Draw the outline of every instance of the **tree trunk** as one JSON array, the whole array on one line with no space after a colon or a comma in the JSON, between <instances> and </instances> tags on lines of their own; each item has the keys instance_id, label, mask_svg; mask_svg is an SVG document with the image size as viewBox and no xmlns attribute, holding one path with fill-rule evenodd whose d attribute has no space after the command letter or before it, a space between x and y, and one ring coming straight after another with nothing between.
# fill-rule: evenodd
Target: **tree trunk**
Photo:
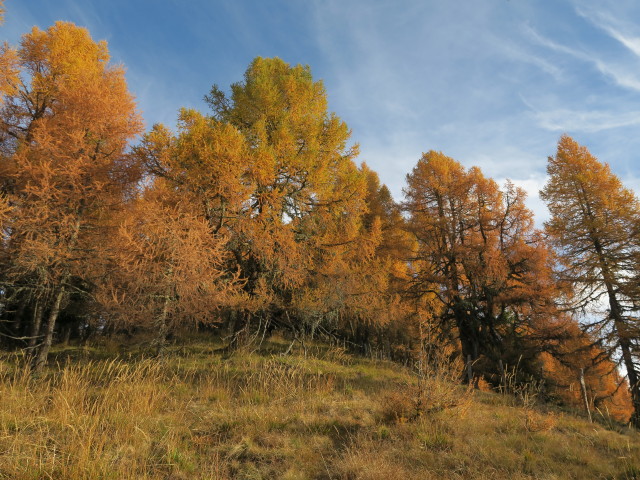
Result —
<instances>
[{"instance_id":1,"label":"tree trunk","mask_svg":"<svg viewBox=\"0 0 640 480\"><path fill-rule=\"evenodd\" d=\"M14 336L18 337L23 335L23 331L25 328L25 324L24 317L27 304L26 300L20 302L20 304L12 323L12 332Z\"/></svg>"},{"instance_id":2,"label":"tree trunk","mask_svg":"<svg viewBox=\"0 0 640 480\"><path fill-rule=\"evenodd\" d=\"M56 322L60 312L62 303L65 293L65 285L70 277L69 271L65 269L56 292L54 294L52 300L52 305L49 311L49 314L42 344L38 349L33 361L32 370L34 374L39 374L45 366L52 343ZM84 201L78 210L73 232L68 244L69 249L73 248L76 244L80 230L81 222L84 212Z\"/></svg>"},{"instance_id":3,"label":"tree trunk","mask_svg":"<svg viewBox=\"0 0 640 480\"><path fill-rule=\"evenodd\" d=\"M609 299L610 310L610 314L621 351L623 360L627 373L634 412L631 418L631 422L636 428L640 428L640 385L638 375L635 364L633 360L631 342L627 330L627 326L622 315L622 311L617 298L611 281L605 278L605 283Z\"/></svg>"},{"instance_id":4,"label":"tree trunk","mask_svg":"<svg viewBox=\"0 0 640 480\"><path fill-rule=\"evenodd\" d=\"M614 322L622 353L623 360L627 371L627 375L629 383L629 388L631 393L634 412L631 418L631 422L636 428L640 428L640 386L638 374L633 359L631 349L631 343L625 331L625 325L620 322Z\"/></svg>"},{"instance_id":5,"label":"tree trunk","mask_svg":"<svg viewBox=\"0 0 640 480\"><path fill-rule=\"evenodd\" d=\"M170 299L168 295L164 299L163 307L161 312L155 323L155 327L157 328L157 335L154 341L156 349L156 355L161 356L164 352L166 346L166 342L168 331L167 323L168 309Z\"/></svg>"},{"instance_id":6,"label":"tree trunk","mask_svg":"<svg viewBox=\"0 0 640 480\"><path fill-rule=\"evenodd\" d=\"M592 423L592 417L589 402L586 386L584 375L584 369L580 368L580 383L582 396L585 407L588 417L590 423Z\"/></svg>"},{"instance_id":7,"label":"tree trunk","mask_svg":"<svg viewBox=\"0 0 640 480\"><path fill-rule=\"evenodd\" d=\"M60 310L65 291L64 286L61 284L53 298L53 303L49 314L42 344L37 350L32 366L32 371L35 375L41 373L47 361L48 356L52 343L56 323Z\"/></svg>"},{"instance_id":8,"label":"tree trunk","mask_svg":"<svg viewBox=\"0 0 640 480\"><path fill-rule=\"evenodd\" d=\"M33 312L33 316L30 330L29 335L28 346L29 352L36 348L37 342L39 337L44 310L42 307L42 300L36 300Z\"/></svg>"},{"instance_id":9,"label":"tree trunk","mask_svg":"<svg viewBox=\"0 0 640 480\"><path fill-rule=\"evenodd\" d=\"M500 392L502 393L506 393L507 383L507 377L504 365L502 359L499 359L499 365L498 363L500 374Z\"/></svg>"},{"instance_id":10,"label":"tree trunk","mask_svg":"<svg viewBox=\"0 0 640 480\"><path fill-rule=\"evenodd\" d=\"M615 331L622 354L623 360L627 373L634 412L631 418L631 422L636 428L640 428L640 384L637 370L633 359L631 342L629 336L627 325L623 317L622 310L614 286L614 281L612 276L600 242L596 240L594 244L598 257L604 281L608 296L610 311L610 316L613 321Z\"/></svg>"}]
</instances>

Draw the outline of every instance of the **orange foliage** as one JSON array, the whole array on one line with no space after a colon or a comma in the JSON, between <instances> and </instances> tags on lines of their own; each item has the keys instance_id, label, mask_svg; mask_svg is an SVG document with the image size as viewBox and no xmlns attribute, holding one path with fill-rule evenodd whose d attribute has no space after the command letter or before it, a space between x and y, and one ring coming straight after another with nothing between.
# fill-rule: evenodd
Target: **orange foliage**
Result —
<instances>
[{"instance_id":1,"label":"orange foliage","mask_svg":"<svg viewBox=\"0 0 640 480\"><path fill-rule=\"evenodd\" d=\"M616 365L607 358L602 349L598 348L588 336L584 334L576 323L568 321L563 325L565 336L562 342L558 342L554 350L554 355L545 352L540 355L543 371L549 395L557 398L563 402L576 408L584 408L584 401L580 383L580 371L583 370L590 408L604 416L610 416L618 421L627 422L633 413L633 408L627 382L618 372Z\"/></svg>"},{"instance_id":2,"label":"orange foliage","mask_svg":"<svg viewBox=\"0 0 640 480\"><path fill-rule=\"evenodd\" d=\"M600 163L589 151L565 134L559 141L556 156L549 158L548 168L549 180L541 193L551 213L551 219L544 225L558 251L561 262L561 276L564 281L573 285L572 308L596 307L600 300L607 303L608 311L601 314L601 318L590 321L589 328L600 339L609 356L619 350L626 369L634 405L633 423L640 426L640 369L638 357L637 283L633 280L638 270L636 259L640 257L640 245L637 234L640 223L640 203L631 190L624 188L618 177L613 174L608 165Z\"/></svg>"},{"instance_id":3,"label":"orange foliage","mask_svg":"<svg viewBox=\"0 0 640 480\"><path fill-rule=\"evenodd\" d=\"M502 192L493 180L485 178L477 167L465 170L457 161L433 151L424 155L407 179L408 183L406 208L410 214L409 227L418 244L412 263L414 272L410 287L416 295L433 295L441 305L435 313L441 320L444 331L454 333L460 340L464 357L479 358L483 356L495 363L505 355L505 337L526 335L536 328L537 319L548 315L555 293L549 251L539 233L534 230L531 212L524 206L525 192L508 183Z\"/></svg>"},{"instance_id":4,"label":"orange foliage","mask_svg":"<svg viewBox=\"0 0 640 480\"><path fill-rule=\"evenodd\" d=\"M35 28L23 37L18 53L20 74L23 78L18 89L6 96L2 114L3 155L1 172L8 187L8 199L13 208L8 223L10 227L8 276L18 283L27 277L37 277L35 288L41 292L36 296L50 299L42 309L48 311L48 320L37 362L38 369L44 362L58 314L65 300L69 281L74 277L83 277L99 244L111 208L121 203L125 194L138 178L135 167L124 154L127 143L142 129L132 96L128 93L123 69L109 66L106 43L94 43L86 30L69 23L60 22L46 31Z\"/></svg>"},{"instance_id":5,"label":"orange foliage","mask_svg":"<svg viewBox=\"0 0 640 480\"><path fill-rule=\"evenodd\" d=\"M216 310L225 307L237 308L240 300L238 293L241 285L237 280L237 276L225 270L226 250L226 238L218 234L212 234L207 222L192 213L192 205L182 201L170 190L160 186L146 192L129 208L116 236L111 250L109 282L102 297L105 306L111 314L119 313L120 320L131 327L154 327L157 346L160 351L170 330L187 322L217 323Z\"/></svg>"}]
</instances>

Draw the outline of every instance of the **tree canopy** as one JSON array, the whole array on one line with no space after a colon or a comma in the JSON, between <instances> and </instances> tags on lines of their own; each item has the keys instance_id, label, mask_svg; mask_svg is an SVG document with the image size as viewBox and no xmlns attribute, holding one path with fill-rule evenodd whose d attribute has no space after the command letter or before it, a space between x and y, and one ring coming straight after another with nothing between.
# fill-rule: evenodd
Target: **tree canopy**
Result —
<instances>
[{"instance_id":1,"label":"tree canopy","mask_svg":"<svg viewBox=\"0 0 640 480\"><path fill-rule=\"evenodd\" d=\"M359 150L346 123L328 109L327 91L308 66L291 65L278 58L254 58L241 79L226 91L215 85L204 98L210 110L180 109L176 126L155 125L145 132L134 98L127 88L123 66L111 65L106 43L94 41L86 29L61 21L44 31L34 26L17 45L0 48L0 344L7 349L24 349L37 373L44 368L52 344L110 335L141 336L161 354L166 343L185 331L216 334L228 353L260 342L275 332L306 349L307 339L320 339L362 354L389 358L421 369L436 350L464 362L467 382L501 386L508 366L520 368L517 381L546 380L550 399L581 405L571 385L586 378L587 403L609 407L623 420L633 405L636 426L640 420L639 350L640 260L640 203L608 168L565 134L548 165L549 180L541 193L552 215L543 230L536 228L524 191L508 181L501 186L476 167L468 167L438 151L427 151L408 175L403 202L395 200L376 172L359 159Z\"/></svg>"}]
</instances>

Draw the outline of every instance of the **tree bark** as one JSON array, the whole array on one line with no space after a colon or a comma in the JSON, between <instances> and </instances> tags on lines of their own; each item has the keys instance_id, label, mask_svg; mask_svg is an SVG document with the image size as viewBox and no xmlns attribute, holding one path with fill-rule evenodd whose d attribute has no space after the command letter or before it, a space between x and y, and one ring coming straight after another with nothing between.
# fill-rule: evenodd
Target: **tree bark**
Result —
<instances>
[{"instance_id":1,"label":"tree bark","mask_svg":"<svg viewBox=\"0 0 640 480\"><path fill-rule=\"evenodd\" d=\"M43 314L42 301L37 299L34 308L32 321L29 335L28 348L29 350L33 350L37 345L37 340L38 340L41 327Z\"/></svg>"},{"instance_id":2,"label":"tree bark","mask_svg":"<svg viewBox=\"0 0 640 480\"><path fill-rule=\"evenodd\" d=\"M53 339L53 336L57 319L60 311L62 302L65 292L64 283L58 287L58 291L54 294L53 301L49 314L42 344L37 350L37 353L32 364L32 371L35 375L41 373L46 363Z\"/></svg>"},{"instance_id":3,"label":"tree bark","mask_svg":"<svg viewBox=\"0 0 640 480\"><path fill-rule=\"evenodd\" d=\"M170 300L170 296L166 295L164 300L163 307L161 313L157 319L155 323L157 330L157 335L154 342L156 349L156 355L161 356L164 352L166 345L166 340L168 332L167 322L168 312L168 308Z\"/></svg>"},{"instance_id":4,"label":"tree bark","mask_svg":"<svg viewBox=\"0 0 640 480\"><path fill-rule=\"evenodd\" d=\"M640 428L640 380L633 360L631 343L627 329L627 325L623 317L622 308L619 303L614 284L614 278L611 272L601 244L597 238L593 240L595 249L597 253L609 302L609 307L610 317L613 322L615 332L621 351L623 360L627 373L634 412L631 418L631 422L636 428Z\"/></svg>"},{"instance_id":5,"label":"tree bark","mask_svg":"<svg viewBox=\"0 0 640 480\"><path fill-rule=\"evenodd\" d=\"M590 423L592 423L592 417L586 387L584 376L584 369L580 369L580 379L581 391L586 411L587 411L588 418Z\"/></svg>"}]
</instances>

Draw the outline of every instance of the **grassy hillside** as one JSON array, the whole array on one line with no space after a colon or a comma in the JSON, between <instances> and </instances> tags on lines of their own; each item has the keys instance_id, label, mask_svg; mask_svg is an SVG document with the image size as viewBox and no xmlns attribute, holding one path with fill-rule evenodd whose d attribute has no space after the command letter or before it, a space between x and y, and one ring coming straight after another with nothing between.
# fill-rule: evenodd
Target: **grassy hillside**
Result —
<instances>
[{"instance_id":1,"label":"grassy hillside","mask_svg":"<svg viewBox=\"0 0 640 480\"><path fill-rule=\"evenodd\" d=\"M594 424L557 409L535 405L533 390L516 396L467 390L442 377L426 379L421 385L404 369L392 364L351 357L336 349L314 348L310 357L279 355L286 345L271 341L261 352L241 353L225 359L207 343L172 348L162 360L145 359L139 354L110 354L107 349L72 349L57 352L58 367L33 380L19 365L20 357L2 356L0 366L0 478L5 479L324 479L565 479L640 479L640 434L601 418Z\"/></svg>"}]
</instances>

